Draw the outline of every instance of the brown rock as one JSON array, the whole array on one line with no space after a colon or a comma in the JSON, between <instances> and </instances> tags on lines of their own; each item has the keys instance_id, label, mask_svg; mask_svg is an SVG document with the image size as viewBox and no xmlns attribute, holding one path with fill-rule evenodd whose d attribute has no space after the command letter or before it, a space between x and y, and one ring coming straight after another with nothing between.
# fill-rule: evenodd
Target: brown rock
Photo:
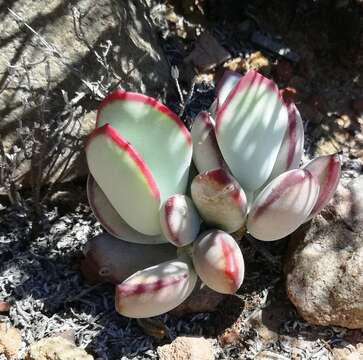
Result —
<instances>
[{"instance_id":1,"label":"brown rock","mask_svg":"<svg viewBox=\"0 0 363 360\"><path fill-rule=\"evenodd\" d=\"M22 342L21 332L17 329L12 327L8 328L6 324L0 322L0 354L4 354L8 360L15 358L17 354L20 349Z\"/></svg>"},{"instance_id":2,"label":"brown rock","mask_svg":"<svg viewBox=\"0 0 363 360\"><path fill-rule=\"evenodd\" d=\"M272 304L269 305L255 313L253 317L248 321L251 325L258 333L261 339L266 343L274 341L279 338L280 329L286 321L291 319L290 313L292 306L287 303L287 300L286 303Z\"/></svg>"},{"instance_id":3,"label":"brown rock","mask_svg":"<svg viewBox=\"0 0 363 360\"><path fill-rule=\"evenodd\" d=\"M139 318L141 319L136 319L137 322L140 327L144 332L144 333L157 339L162 339L168 335L168 330L166 326L160 319L154 318Z\"/></svg>"},{"instance_id":4,"label":"brown rock","mask_svg":"<svg viewBox=\"0 0 363 360\"><path fill-rule=\"evenodd\" d=\"M75 344L75 335L76 335L74 330L72 329L68 329L70 330L59 331L61 332L55 332L52 337L60 337L64 338L64 339L69 341L74 344Z\"/></svg>"},{"instance_id":5,"label":"brown rock","mask_svg":"<svg viewBox=\"0 0 363 360\"><path fill-rule=\"evenodd\" d=\"M287 294L299 313L305 320L314 324L340 326L355 329L363 327L363 175L349 182L345 187L340 186L330 205L325 208L312 222L291 235L288 254L285 265Z\"/></svg>"},{"instance_id":6,"label":"brown rock","mask_svg":"<svg viewBox=\"0 0 363 360\"><path fill-rule=\"evenodd\" d=\"M206 286L202 287L199 282L191 295L181 304L177 307L171 311L171 314L178 316L182 316L186 314L195 313L208 312L212 312L216 311L218 306L222 301L225 297L225 295L214 291Z\"/></svg>"},{"instance_id":7,"label":"brown rock","mask_svg":"<svg viewBox=\"0 0 363 360\"><path fill-rule=\"evenodd\" d=\"M353 331L349 331L345 334L344 339L344 347L339 346L339 342L332 350L333 358L335 360L359 360L363 359L363 333L359 330L355 330Z\"/></svg>"},{"instance_id":8,"label":"brown rock","mask_svg":"<svg viewBox=\"0 0 363 360\"><path fill-rule=\"evenodd\" d=\"M47 57L50 63L50 102L47 106L46 121L57 118L57 113L64 111L61 90L66 89L69 99L76 97L76 91L84 92L85 86L81 79L90 83L99 81L105 75L104 70L93 53L84 42L78 39L74 30L72 7L70 3L59 0L50 0L45 2L29 0L20 0L7 4L10 8L36 30L63 56L63 60L50 56L48 50L42 50L36 37L23 26L19 26L9 12L5 11L1 20L3 30L2 34L0 66L0 83L4 85L11 80L0 96L0 133L6 151L10 149L18 138L17 129L20 118L25 126L32 128L39 115L36 110L24 107L22 101L26 98L31 104L32 94L37 98L44 95L47 84L44 58ZM142 92L163 99L166 91L171 91L169 66L161 48L158 43L155 28L150 17L151 0L122 1L102 0L92 3L88 0L81 0L76 5L82 14L83 29L90 47L102 54L106 49L99 47L109 41L113 42L107 57L108 65L113 67L118 76L109 75L106 85L116 85L120 82L125 89ZM82 140L94 126L95 117L90 108L95 106L88 104L85 96L80 103L86 111L86 118L75 124L68 137L76 136ZM70 180L85 174L86 166L82 152L77 151L71 161L69 175L64 180ZM67 148L65 153L58 158L47 182L52 182L56 180L71 150ZM22 182L29 170L29 161L22 161L16 174L18 180ZM20 69L23 60L29 63L29 74L32 84L32 90L27 89L27 77ZM9 76L8 64L12 65L11 71L16 76ZM0 189L0 193L4 193L4 189Z\"/></svg>"},{"instance_id":9,"label":"brown rock","mask_svg":"<svg viewBox=\"0 0 363 360\"><path fill-rule=\"evenodd\" d=\"M79 348L70 341L65 339L62 337L52 337L50 338L45 338L30 346L28 353L26 355L25 360L90 360L95 359L90 355L84 350Z\"/></svg>"},{"instance_id":10,"label":"brown rock","mask_svg":"<svg viewBox=\"0 0 363 360\"><path fill-rule=\"evenodd\" d=\"M362 344L358 344L354 347L334 348L332 351L333 356L333 360L362 360L363 358L363 344L361 343Z\"/></svg>"},{"instance_id":11,"label":"brown rock","mask_svg":"<svg viewBox=\"0 0 363 360\"><path fill-rule=\"evenodd\" d=\"M287 359L283 356L275 352L267 350L264 350L256 355L254 358L256 360L284 360Z\"/></svg>"},{"instance_id":12,"label":"brown rock","mask_svg":"<svg viewBox=\"0 0 363 360\"><path fill-rule=\"evenodd\" d=\"M193 51L185 58L185 62L191 62L194 66L199 72L204 72L213 69L217 66L222 64L230 58L230 53L222 47L214 37L208 32L204 32L198 39L196 43Z\"/></svg>"},{"instance_id":13,"label":"brown rock","mask_svg":"<svg viewBox=\"0 0 363 360\"><path fill-rule=\"evenodd\" d=\"M162 346L157 348L157 352L160 360L212 360L215 358L213 352L212 344L206 339L201 337L178 337L170 344Z\"/></svg>"},{"instance_id":14,"label":"brown rock","mask_svg":"<svg viewBox=\"0 0 363 360\"><path fill-rule=\"evenodd\" d=\"M0 312L9 312L11 306L9 302L5 301L0 301Z\"/></svg>"},{"instance_id":15,"label":"brown rock","mask_svg":"<svg viewBox=\"0 0 363 360\"><path fill-rule=\"evenodd\" d=\"M339 127L344 129L348 128L352 125L352 121L350 117L348 115L344 114L337 118L336 122Z\"/></svg>"}]
</instances>

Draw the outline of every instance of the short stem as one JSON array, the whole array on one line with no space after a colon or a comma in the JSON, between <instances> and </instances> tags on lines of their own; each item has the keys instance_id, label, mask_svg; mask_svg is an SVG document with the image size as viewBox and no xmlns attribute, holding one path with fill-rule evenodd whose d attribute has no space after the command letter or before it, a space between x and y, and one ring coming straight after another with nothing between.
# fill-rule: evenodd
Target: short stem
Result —
<instances>
[{"instance_id":1,"label":"short stem","mask_svg":"<svg viewBox=\"0 0 363 360\"><path fill-rule=\"evenodd\" d=\"M247 229L246 226L246 222L242 227L230 235L235 239L237 243L241 243L240 242L246 234Z\"/></svg>"},{"instance_id":2,"label":"short stem","mask_svg":"<svg viewBox=\"0 0 363 360\"><path fill-rule=\"evenodd\" d=\"M189 263L192 263L193 253L193 245L191 244L181 247L178 247L177 250L177 254L178 258L185 261Z\"/></svg>"}]
</instances>

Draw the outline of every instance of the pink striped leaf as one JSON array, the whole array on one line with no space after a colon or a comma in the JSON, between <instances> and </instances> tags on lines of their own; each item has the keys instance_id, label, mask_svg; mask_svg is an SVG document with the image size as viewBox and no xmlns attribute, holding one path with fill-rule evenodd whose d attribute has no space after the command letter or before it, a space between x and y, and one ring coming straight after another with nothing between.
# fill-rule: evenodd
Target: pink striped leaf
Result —
<instances>
[{"instance_id":1,"label":"pink striped leaf","mask_svg":"<svg viewBox=\"0 0 363 360\"><path fill-rule=\"evenodd\" d=\"M302 119L300 114L294 103L290 103L287 107L288 107L288 128L287 128L279 151L277 157L274 167L271 174L270 179L271 180L286 171L298 168L300 164L302 158L304 141L304 129Z\"/></svg>"},{"instance_id":2,"label":"pink striped leaf","mask_svg":"<svg viewBox=\"0 0 363 360\"><path fill-rule=\"evenodd\" d=\"M185 195L177 194L168 198L163 205L160 212L160 221L164 236L173 244L178 247L188 245L196 239L199 232L201 221L200 217L191 199Z\"/></svg>"},{"instance_id":3,"label":"pink striped leaf","mask_svg":"<svg viewBox=\"0 0 363 360\"><path fill-rule=\"evenodd\" d=\"M208 223L230 233L234 232L241 228L245 222L247 211L247 201L245 193L238 183L229 173L222 169L216 169L200 174L194 178L191 185L191 192L192 198L203 220Z\"/></svg>"},{"instance_id":4,"label":"pink striped leaf","mask_svg":"<svg viewBox=\"0 0 363 360\"><path fill-rule=\"evenodd\" d=\"M90 174L87 181L87 193L89 204L94 214L97 219L108 233L119 239L129 242L143 244L159 244L168 242L166 238L162 234L153 236L143 234L137 231L127 224L114 208L94 179Z\"/></svg>"},{"instance_id":5,"label":"pink striped leaf","mask_svg":"<svg viewBox=\"0 0 363 360\"><path fill-rule=\"evenodd\" d=\"M298 228L305 220L313 208L318 198L319 192L319 184L309 171L301 169L295 169L284 173L277 177L262 190L255 200L250 211L247 222L247 230L256 238L260 240L271 241L280 239L288 235Z\"/></svg>"},{"instance_id":6,"label":"pink striped leaf","mask_svg":"<svg viewBox=\"0 0 363 360\"><path fill-rule=\"evenodd\" d=\"M167 107L155 99L138 93L129 92L122 90L116 90L105 98L100 105L97 115L97 127L109 124L128 142L133 146L143 159L152 173L160 192L161 201L165 201L170 196L177 193L185 193L187 184L192 155L192 142L190 134L180 118Z\"/></svg>"},{"instance_id":7,"label":"pink striped leaf","mask_svg":"<svg viewBox=\"0 0 363 360\"><path fill-rule=\"evenodd\" d=\"M250 71L241 78L228 96L225 102L218 109L216 120L216 136L223 157L233 175L245 191L253 192L262 186L270 176L278 155L288 124L288 109L282 100L277 87L273 82L254 71Z\"/></svg>"},{"instance_id":8,"label":"pink striped leaf","mask_svg":"<svg viewBox=\"0 0 363 360\"><path fill-rule=\"evenodd\" d=\"M180 260L171 260L148 268L137 272L116 287L116 296L115 300L116 310L122 315L133 318L142 318L156 316L162 314L171 310L180 304L190 295L194 288L197 280L197 276L191 266L187 262Z\"/></svg>"},{"instance_id":9,"label":"pink striped leaf","mask_svg":"<svg viewBox=\"0 0 363 360\"><path fill-rule=\"evenodd\" d=\"M87 161L90 172L118 214L133 228L139 232L148 235L157 235L161 233L159 217L160 199L160 194L159 189L149 168L136 150L110 125L108 124L94 130L88 139L86 146L86 153Z\"/></svg>"},{"instance_id":10,"label":"pink striped leaf","mask_svg":"<svg viewBox=\"0 0 363 360\"><path fill-rule=\"evenodd\" d=\"M221 153L216 139L214 126L211 117L206 111L203 111L198 114L193 123L191 131L193 146L193 160L195 165L200 173L217 168L228 168Z\"/></svg>"},{"instance_id":11,"label":"pink striped leaf","mask_svg":"<svg viewBox=\"0 0 363 360\"><path fill-rule=\"evenodd\" d=\"M222 77L219 81L217 85L217 91L218 107L222 106L233 89L237 84L241 78L242 76L240 73L232 71L226 70L228 71L225 71Z\"/></svg>"},{"instance_id":12,"label":"pink striped leaf","mask_svg":"<svg viewBox=\"0 0 363 360\"><path fill-rule=\"evenodd\" d=\"M216 291L221 293L232 294L236 292L242 284L244 276L244 261L242 253L238 245L231 235L219 230L210 230L199 237L193 245L193 262L195 270L201 279L207 286Z\"/></svg>"},{"instance_id":13,"label":"pink striped leaf","mask_svg":"<svg viewBox=\"0 0 363 360\"><path fill-rule=\"evenodd\" d=\"M327 155L318 157L312 160L303 167L304 169L309 171L314 177L320 185L320 189L319 196L314 207L306 220L309 220L322 210L326 206L333 196L339 183L341 172L341 165L340 160L338 155Z\"/></svg>"}]
</instances>

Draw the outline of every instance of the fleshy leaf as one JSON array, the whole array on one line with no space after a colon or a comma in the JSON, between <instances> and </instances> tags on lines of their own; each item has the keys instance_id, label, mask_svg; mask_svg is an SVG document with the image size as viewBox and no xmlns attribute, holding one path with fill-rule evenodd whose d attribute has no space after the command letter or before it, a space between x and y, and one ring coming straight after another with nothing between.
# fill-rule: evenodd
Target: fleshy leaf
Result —
<instances>
[{"instance_id":1,"label":"fleshy leaf","mask_svg":"<svg viewBox=\"0 0 363 360\"><path fill-rule=\"evenodd\" d=\"M291 103L287 106L289 115L288 120L288 127L286 130L283 141L280 148L275 164L270 177L271 180L286 171L298 168L302 158L304 141L304 129L302 119L300 114L294 103Z\"/></svg>"},{"instance_id":2,"label":"fleshy leaf","mask_svg":"<svg viewBox=\"0 0 363 360\"><path fill-rule=\"evenodd\" d=\"M216 169L200 174L194 178L191 187L191 192L192 198L201 216L208 224L213 225L223 230L231 233L236 231L244 224L247 211L247 200L244 192L237 182L229 173L222 169Z\"/></svg>"},{"instance_id":3,"label":"fleshy leaf","mask_svg":"<svg viewBox=\"0 0 363 360\"><path fill-rule=\"evenodd\" d=\"M242 284L244 276L244 261L241 250L231 235L219 230L211 230L206 233L202 234L196 241L193 246L193 261L195 270L201 279L207 286L216 291L221 293L232 294L236 292Z\"/></svg>"},{"instance_id":4,"label":"fleshy leaf","mask_svg":"<svg viewBox=\"0 0 363 360\"><path fill-rule=\"evenodd\" d=\"M200 228L201 220L197 211L191 199L185 195L177 194L168 198L163 205L160 212L160 221L164 236L173 244L178 247L188 245L196 239Z\"/></svg>"},{"instance_id":5,"label":"fleshy leaf","mask_svg":"<svg viewBox=\"0 0 363 360\"><path fill-rule=\"evenodd\" d=\"M218 107L221 107L224 103L233 89L237 84L240 80L242 76L240 73L232 71L225 71L222 77L219 81L217 87L217 91Z\"/></svg>"},{"instance_id":6,"label":"fleshy leaf","mask_svg":"<svg viewBox=\"0 0 363 360\"><path fill-rule=\"evenodd\" d=\"M216 136L222 155L233 175L245 191L253 192L264 184L271 174L288 125L288 111L280 96L277 86L273 82L254 71L250 71L241 78L221 107L219 106L216 121Z\"/></svg>"},{"instance_id":7,"label":"fleshy leaf","mask_svg":"<svg viewBox=\"0 0 363 360\"><path fill-rule=\"evenodd\" d=\"M210 116L206 111L203 111L198 114L193 123L191 131L193 146L193 160L195 165L200 173L217 168L222 168L226 169L228 168L221 153L216 139L214 126Z\"/></svg>"},{"instance_id":8,"label":"fleshy leaf","mask_svg":"<svg viewBox=\"0 0 363 360\"><path fill-rule=\"evenodd\" d=\"M190 134L179 117L168 108L155 99L141 94L117 90L106 97L101 104L97 116L97 127L108 123L126 140L132 145L144 160L151 172L159 189L162 202L172 195L178 193L185 193L188 178L188 174L192 156L192 143Z\"/></svg>"},{"instance_id":9,"label":"fleshy leaf","mask_svg":"<svg viewBox=\"0 0 363 360\"><path fill-rule=\"evenodd\" d=\"M81 266L82 273L86 279L94 283L107 282L118 284L123 281L134 273L147 267L153 266L165 261L173 260L176 256L176 248L170 244L154 245L152 246L132 243L121 241L110 235L105 233L97 236L87 242L84 253L85 257L82 261Z\"/></svg>"},{"instance_id":10,"label":"fleshy leaf","mask_svg":"<svg viewBox=\"0 0 363 360\"><path fill-rule=\"evenodd\" d=\"M109 125L107 124L92 131L86 145L86 155L89 169L92 175L114 208L127 223L139 232L149 235L157 235L161 233L159 218L160 198L159 190L150 170L136 150L116 131Z\"/></svg>"},{"instance_id":11,"label":"fleshy leaf","mask_svg":"<svg viewBox=\"0 0 363 360\"><path fill-rule=\"evenodd\" d=\"M116 287L116 310L121 314L133 318L142 318L156 316L169 311L183 302L191 293L197 281L197 276L193 269L187 262L180 260L172 260L137 272Z\"/></svg>"},{"instance_id":12,"label":"fleshy leaf","mask_svg":"<svg viewBox=\"0 0 363 360\"><path fill-rule=\"evenodd\" d=\"M305 220L313 208L317 200L319 192L319 185L309 171L300 169L294 169L280 175L265 187L255 200L250 211L247 222L247 230L256 238L260 240L270 241L280 239L288 235L298 228Z\"/></svg>"},{"instance_id":13,"label":"fleshy leaf","mask_svg":"<svg viewBox=\"0 0 363 360\"><path fill-rule=\"evenodd\" d=\"M112 205L94 179L90 173L87 182L87 193L89 204L96 218L107 232L119 239L134 243L145 244L159 244L168 242L166 238L162 234L154 236L146 235L138 232L126 223L117 212Z\"/></svg>"},{"instance_id":14,"label":"fleshy leaf","mask_svg":"<svg viewBox=\"0 0 363 360\"><path fill-rule=\"evenodd\" d=\"M308 220L315 216L318 213L326 206L331 199L334 194L339 183L341 172L341 167L340 160L338 155L329 155L325 156L321 156L312 160L303 167L311 173L320 185L320 190L318 199L308 218Z\"/></svg>"}]
</instances>

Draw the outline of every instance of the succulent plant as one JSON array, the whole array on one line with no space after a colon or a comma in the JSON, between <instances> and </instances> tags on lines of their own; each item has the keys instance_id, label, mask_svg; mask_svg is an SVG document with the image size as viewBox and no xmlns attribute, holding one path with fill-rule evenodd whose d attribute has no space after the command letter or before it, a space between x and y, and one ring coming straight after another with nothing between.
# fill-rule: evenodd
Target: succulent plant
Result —
<instances>
[{"instance_id":1,"label":"succulent plant","mask_svg":"<svg viewBox=\"0 0 363 360\"><path fill-rule=\"evenodd\" d=\"M337 155L321 156L300 167L303 152L304 132L301 116L293 103L285 104L274 82L251 70L245 76L227 71L217 87L217 97L209 111L203 111L195 117L190 134L177 115L156 100L144 95L118 90L107 96L100 105L96 127L86 143L86 154L90 172L87 189L90 205L96 217L110 235L94 243L86 252L89 256L88 264L99 277L116 283L116 308L119 313L130 317L141 318L159 315L181 304L191 293L199 276L207 286L221 293L235 293L242 284L244 275L244 260L239 246L230 234L242 228L259 240L270 241L284 238L314 216L328 203L338 184L340 176L340 162ZM191 160L199 172L191 180ZM118 239L124 240L123 246L116 246ZM127 271L128 266L133 268L134 274ZM116 274L111 276L110 269Z\"/></svg>"}]
</instances>

